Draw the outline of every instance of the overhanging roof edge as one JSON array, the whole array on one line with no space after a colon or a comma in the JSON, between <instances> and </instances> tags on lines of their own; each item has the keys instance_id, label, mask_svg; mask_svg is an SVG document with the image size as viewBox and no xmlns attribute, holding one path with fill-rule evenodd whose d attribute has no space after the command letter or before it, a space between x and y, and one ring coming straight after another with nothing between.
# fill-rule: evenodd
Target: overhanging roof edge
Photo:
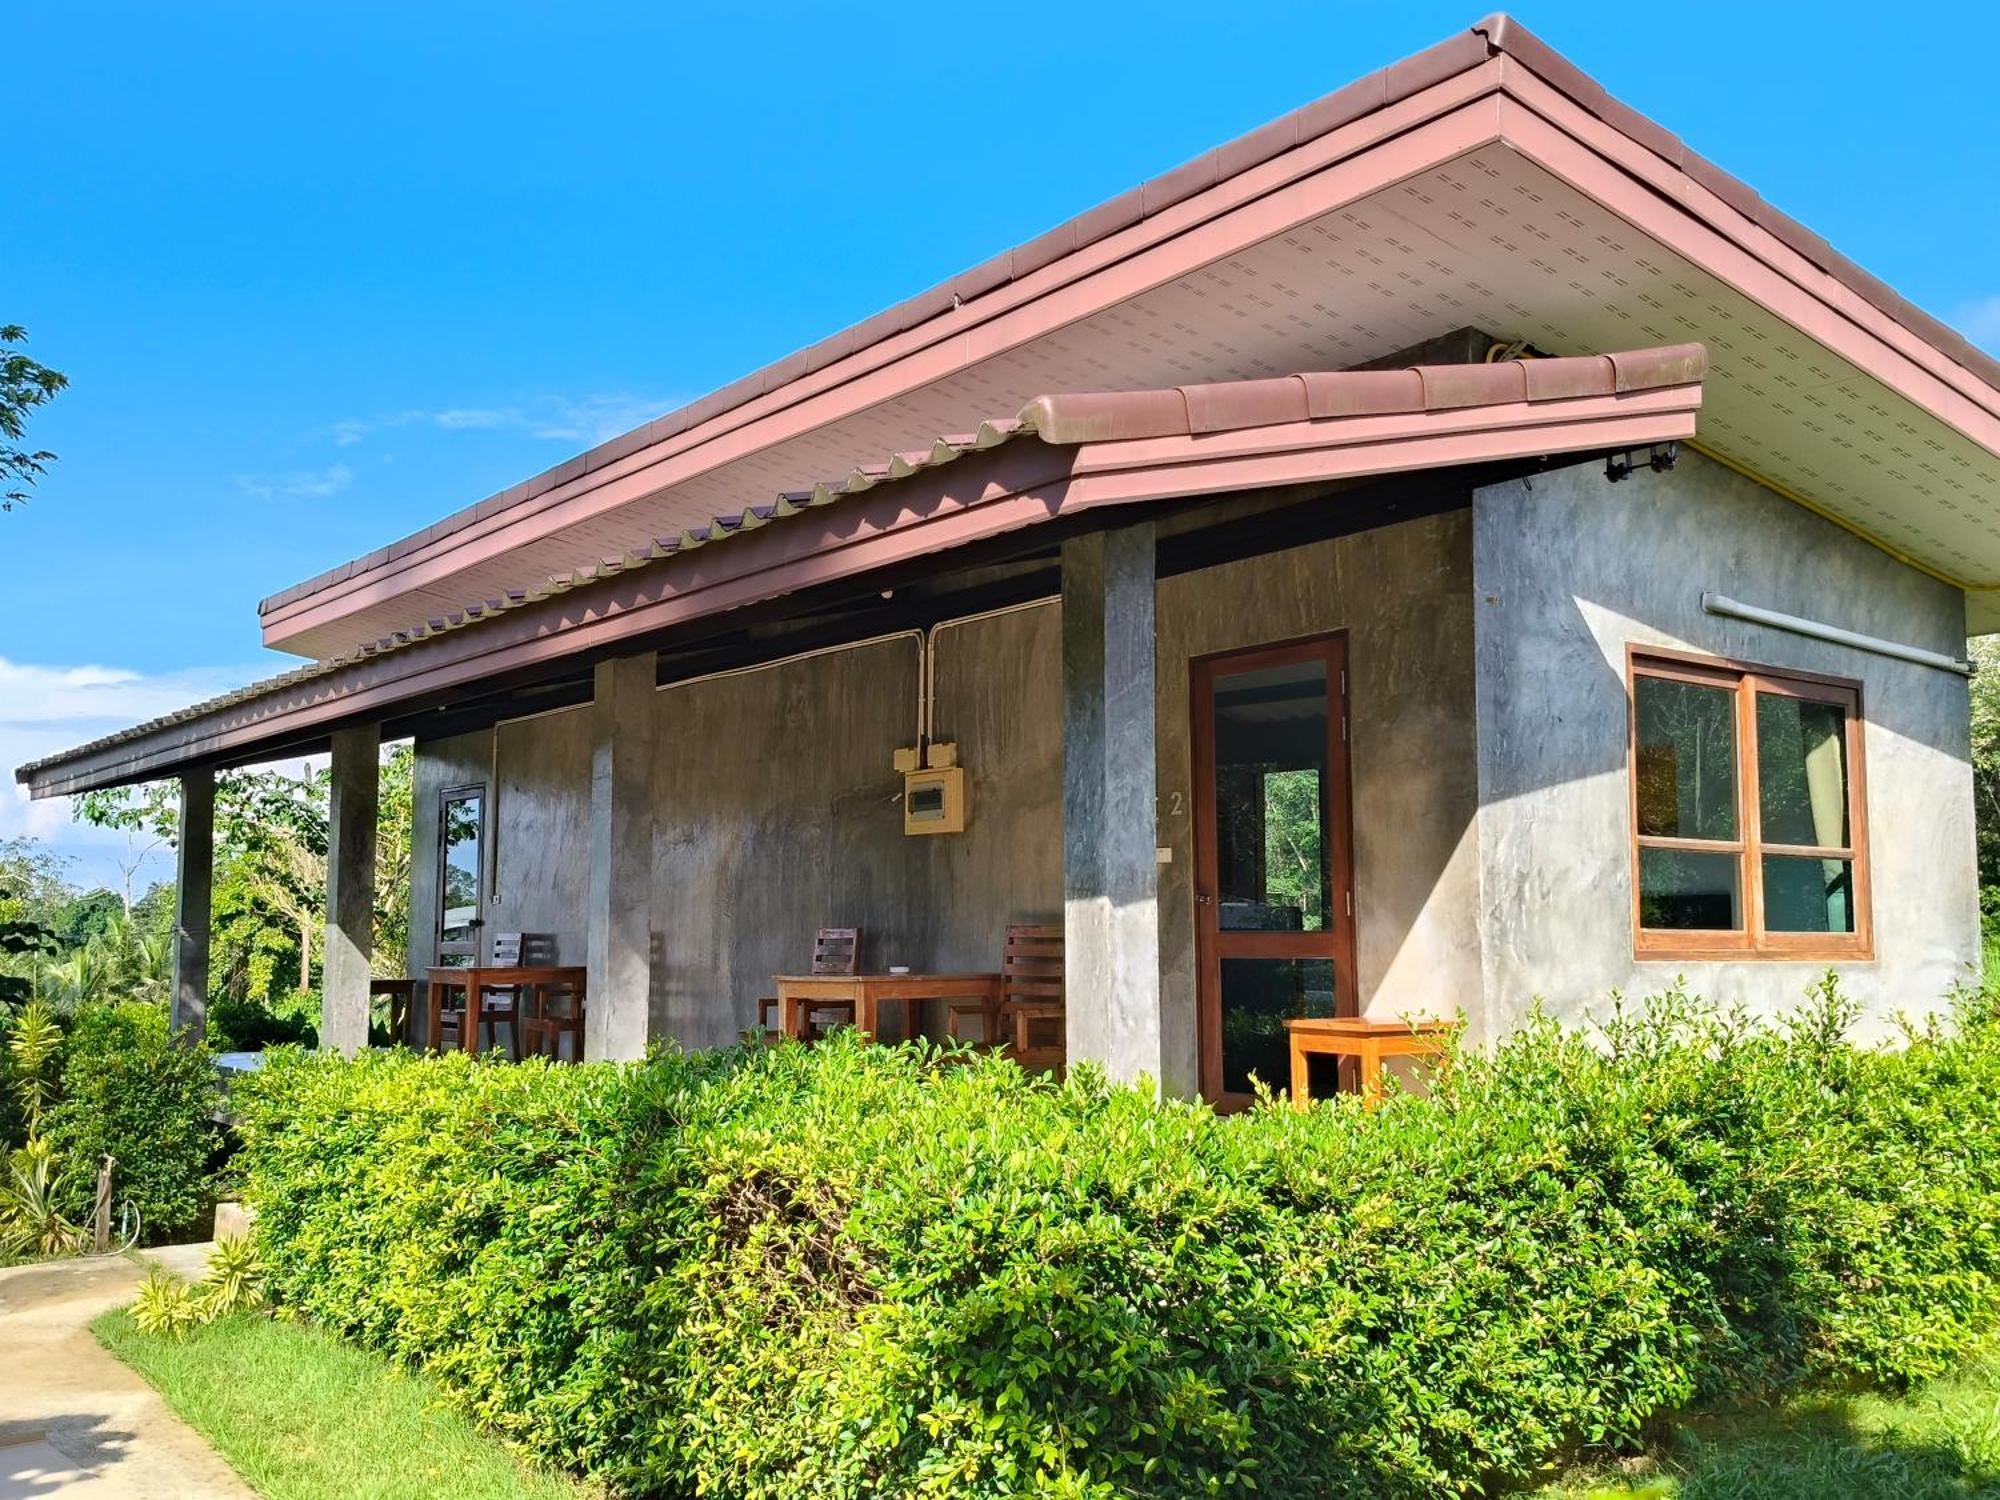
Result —
<instances>
[{"instance_id":1,"label":"overhanging roof edge","mask_svg":"<svg viewBox=\"0 0 2000 1500\"><path fill-rule=\"evenodd\" d=\"M1698 344L1607 355L1320 374L1134 392L1061 394L1038 398L1015 420L985 424L976 435L942 439L833 486L789 493L789 509L759 507L717 520L699 536L542 592L459 611L424 630L295 670L18 768L16 778L40 798L149 779L266 741L274 747L376 708L399 682L410 689L438 664L399 676L394 661L417 646L470 632L476 644L445 665L459 682L479 679L483 642L498 623L533 605L560 611L576 589L585 605L532 641L541 659L584 651L647 627L628 623L638 608L606 597L626 572L648 574L652 566L842 501L854 505L884 487L907 514L862 541L965 516L981 517L916 551L943 550L988 534L1051 520L1065 509L1058 492L1075 479L1073 509L1344 476L1481 462L1521 452L1567 452L1628 439L1637 443L1691 435L1707 358ZM968 454L989 452L1027 434L1077 455L1075 470L1046 494L1047 474L1011 491L986 489L943 508L901 504L899 487L934 475ZM714 592L667 625L741 606L759 569L747 567L697 586ZM856 542L851 536L823 549L780 553L762 571L802 570ZM680 594L636 579L651 609L674 604ZM1304 456L1317 449L1341 452L1331 469ZM772 581L768 598L802 586ZM850 565L853 574L885 565L880 559ZM1003 516L999 502L1030 502ZM236 715L224 738L215 721ZM830 566L813 582L843 575Z\"/></svg>"},{"instance_id":2,"label":"overhanging roof edge","mask_svg":"<svg viewBox=\"0 0 2000 1500\"><path fill-rule=\"evenodd\" d=\"M648 424L385 547L276 593L259 604L260 616L273 615L527 502L548 491L682 433L994 291L1261 163L1499 56L1509 56L1596 118L1655 154L2000 394L2000 363L1906 300L1738 180L1690 150L1673 134L1628 107L1512 18L1497 13L1437 45L1325 96L895 306Z\"/></svg>"}]
</instances>

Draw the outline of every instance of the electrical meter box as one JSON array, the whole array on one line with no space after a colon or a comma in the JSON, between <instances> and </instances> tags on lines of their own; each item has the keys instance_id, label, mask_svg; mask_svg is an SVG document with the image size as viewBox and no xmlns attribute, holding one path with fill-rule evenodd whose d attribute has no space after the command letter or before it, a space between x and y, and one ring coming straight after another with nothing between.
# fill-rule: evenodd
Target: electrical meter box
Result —
<instances>
[{"instance_id":1,"label":"electrical meter box","mask_svg":"<svg viewBox=\"0 0 2000 1500\"><path fill-rule=\"evenodd\" d=\"M905 771L904 814L905 834L920 835L964 832L967 814L965 770L961 765Z\"/></svg>"}]
</instances>

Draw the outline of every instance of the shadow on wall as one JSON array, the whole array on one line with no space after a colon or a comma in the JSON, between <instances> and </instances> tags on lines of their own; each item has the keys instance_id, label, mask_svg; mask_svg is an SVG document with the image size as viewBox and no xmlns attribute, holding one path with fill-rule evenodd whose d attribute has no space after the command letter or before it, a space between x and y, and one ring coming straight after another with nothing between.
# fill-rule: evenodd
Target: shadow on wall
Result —
<instances>
[{"instance_id":1,"label":"shadow on wall","mask_svg":"<svg viewBox=\"0 0 2000 1500\"><path fill-rule=\"evenodd\" d=\"M1877 637L1958 656L1965 650L1961 592L1909 567L1843 529L1697 453L1683 452L1676 468L1661 475L1642 468L1621 484L1608 483L1595 462L1481 490L1475 500L1475 574L1482 738L1482 802L1490 803L1626 769L1626 643L1673 647L1760 665L1867 680L1861 709L1868 726L1961 761L1970 757L1964 680L1951 674L1703 611L1705 590Z\"/></svg>"}]
</instances>

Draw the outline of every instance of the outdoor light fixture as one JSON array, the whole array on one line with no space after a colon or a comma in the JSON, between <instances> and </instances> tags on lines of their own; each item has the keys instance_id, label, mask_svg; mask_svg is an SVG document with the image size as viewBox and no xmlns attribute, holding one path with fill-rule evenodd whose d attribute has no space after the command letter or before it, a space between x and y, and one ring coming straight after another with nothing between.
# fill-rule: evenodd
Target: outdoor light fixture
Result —
<instances>
[{"instance_id":1,"label":"outdoor light fixture","mask_svg":"<svg viewBox=\"0 0 2000 1500\"><path fill-rule=\"evenodd\" d=\"M1677 461L1677 443L1671 441L1664 444L1655 444L1646 449L1645 466L1656 472L1664 472L1674 468ZM1608 457L1605 475L1608 482L1619 482L1629 477L1639 465L1632 455L1640 450L1628 450Z\"/></svg>"}]
</instances>

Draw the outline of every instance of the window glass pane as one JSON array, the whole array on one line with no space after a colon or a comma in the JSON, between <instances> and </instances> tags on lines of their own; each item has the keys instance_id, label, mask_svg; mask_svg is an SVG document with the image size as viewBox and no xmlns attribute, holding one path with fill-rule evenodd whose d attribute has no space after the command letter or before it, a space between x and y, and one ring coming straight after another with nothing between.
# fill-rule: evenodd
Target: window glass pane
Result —
<instances>
[{"instance_id":1,"label":"window glass pane","mask_svg":"<svg viewBox=\"0 0 2000 1500\"><path fill-rule=\"evenodd\" d=\"M1222 930L1326 931L1332 924L1326 894L1329 887L1326 784L1329 713L1326 662L1316 659L1218 677L1214 685L1216 830L1218 857L1218 921Z\"/></svg>"},{"instance_id":2,"label":"window glass pane","mask_svg":"<svg viewBox=\"0 0 2000 1500\"><path fill-rule=\"evenodd\" d=\"M1641 848L1639 855L1641 927L1649 929L1730 931L1742 929L1738 855Z\"/></svg>"},{"instance_id":3,"label":"window glass pane","mask_svg":"<svg viewBox=\"0 0 2000 1500\"><path fill-rule=\"evenodd\" d=\"M1839 705L1759 692L1756 705L1760 823L1760 836L1765 843L1847 848L1849 843L1846 750L1846 711Z\"/></svg>"},{"instance_id":4,"label":"window glass pane","mask_svg":"<svg viewBox=\"0 0 2000 1500\"><path fill-rule=\"evenodd\" d=\"M1734 724L1736 694L1730 689L1640 675L1635 680L1637 730L1635 764L1638 828L1640 835L1732 840L1737 837Z\"/></svg>"},{"instance_id":5,"label":"window glass pane","mask_svg":"<svg viewBox=\"0 0 2000 1500\"><path fill-rule=\"evenodd\" d=\"M1331 959L1224 958L1221 962L1221 994L1223 1089L1231 1093L1250 1093L1250 1074L1282 1092L1290 1080L1289 1041L1283 1025L1285 1018L1306 1016L1323 1017L1335 1015L1335 969Z\"/></svg>"},{"instance_id":6,"label":"window glass pane","mask_svg":"<svg viewBox=\"0 0 2000 1500\"><path fill-rule=\"evenodd\" d=\"M483 796L478 793L449 797L442 804L440 892L441 919L440 934L442 943L458 945L474 942L480 913L480 850Z\"/></svg>"},{"instance_id":7,"label":"window glass pane","mask_svg":"<svg viewBox=\"0 0 2000 1500\"><path fill-rule=\"evenodd\" d=\"M1762 860L1766 930L1774 932L1847 933L1854 931L1852 862L1844 860L1826 860L1808 857L1767 855Z\"/></svg>"}]
</instances>

